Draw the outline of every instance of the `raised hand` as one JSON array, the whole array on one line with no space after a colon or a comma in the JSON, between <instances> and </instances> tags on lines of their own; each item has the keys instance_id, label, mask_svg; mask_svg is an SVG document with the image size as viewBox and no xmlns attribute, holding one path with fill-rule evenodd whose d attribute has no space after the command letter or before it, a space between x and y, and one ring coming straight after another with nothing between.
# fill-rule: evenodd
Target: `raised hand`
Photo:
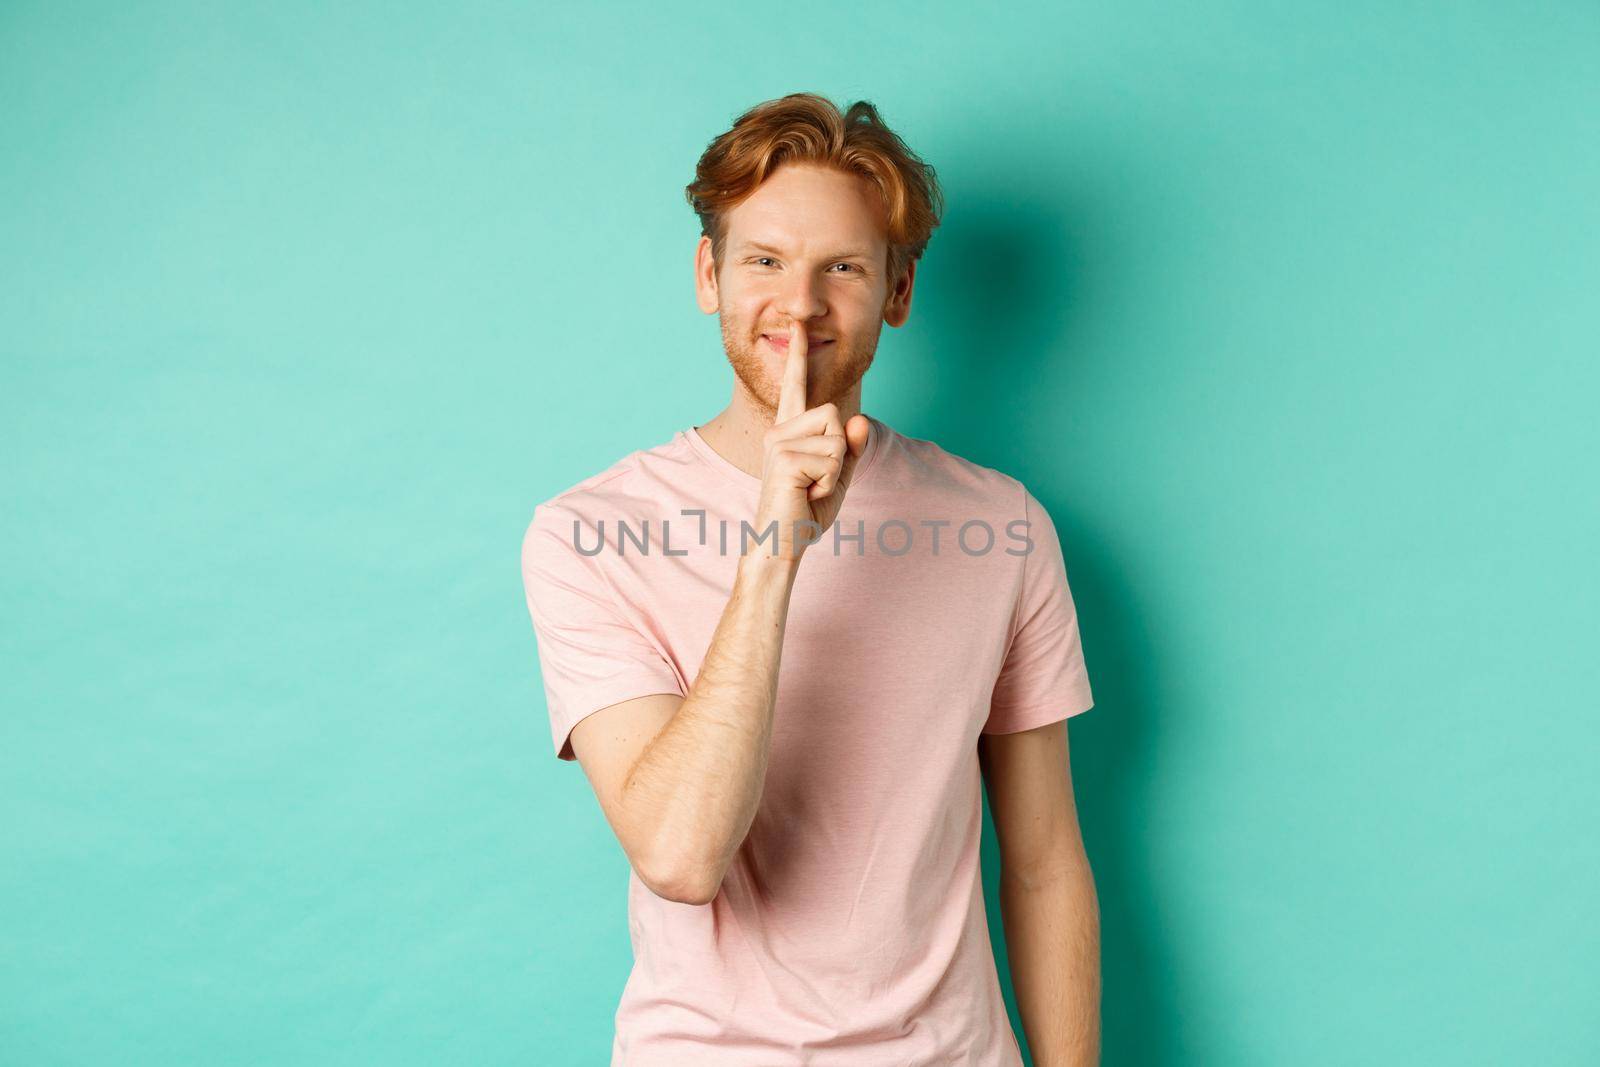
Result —
<instances>
[{"instance_id":1,"label":"raised hand","mask_svg":"<svg viewBox=\"0 0 1600 1067\"><path fill-rule=\"evenodd\" d=\"M797 322L790 325L788 349L774 425L765 433L762 484L755 525L756 535L764 534L772 522L777 521L777 557L799 561L810 538L827 535L840 510L858 460L865 451L871 423L863 413L852 416L847 426L841 422L837 406L831 402L807 410L808 345L803 325ZM751 547L752 552L773 553L770 540Z\"/></svg>"}]
</instances>

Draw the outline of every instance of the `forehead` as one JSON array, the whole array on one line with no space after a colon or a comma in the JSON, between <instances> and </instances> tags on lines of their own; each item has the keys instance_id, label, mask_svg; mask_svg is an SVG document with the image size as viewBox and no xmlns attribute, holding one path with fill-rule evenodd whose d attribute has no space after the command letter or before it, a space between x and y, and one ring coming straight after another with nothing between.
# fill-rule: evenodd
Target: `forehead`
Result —
<instances>
[{"instance_id":1,"label":"forehead","mask_svg":"<svg viewBox=\"0 0 1600 1067\"><path fill-rule=\"evenodd\" d=\"M785 249L815 250L822 254L849 245L880 249L887 244L886 212L875 186L866 177L808 164L782 164L756 190L727 213L727 239L731 248L745 242L758 242Z\"/></svg>"}]
</instances>

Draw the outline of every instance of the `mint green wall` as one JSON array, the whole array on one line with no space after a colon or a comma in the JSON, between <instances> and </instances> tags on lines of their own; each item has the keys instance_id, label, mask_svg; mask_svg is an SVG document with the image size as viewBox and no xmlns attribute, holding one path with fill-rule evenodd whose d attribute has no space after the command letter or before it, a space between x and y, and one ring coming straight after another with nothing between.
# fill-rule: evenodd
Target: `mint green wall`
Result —
<instances>
[{"instance_id":1,"label":"mint green wall","mask_svg":"<svg viewBox=\"0 0 1600 1067\"><path fill-rule=\"evenodd\" d=\"M999 9L954 5L460 7L276 5L221 16L216 6L7 4L0 13L0 314L4 625L0 781L0 1061L9 1064L603 1064L627 965L626 866L578 768L554 760L516 556L535 502L719 410L730 386L715 324L692 304L693 218L680 194L700 149L746 105L799 88L870 100L941 171L951 208L925 259L910 325L886 334L863 400L892 426L1024 479L1057 518L1099 705L1070 730L1079 803L1103 910L1107 1065L1588 1064L1600 1061L1597 741L1595 400L1600 387L1600 9L1589 3L1118 3Z\"/></svg>"}]
</instances>

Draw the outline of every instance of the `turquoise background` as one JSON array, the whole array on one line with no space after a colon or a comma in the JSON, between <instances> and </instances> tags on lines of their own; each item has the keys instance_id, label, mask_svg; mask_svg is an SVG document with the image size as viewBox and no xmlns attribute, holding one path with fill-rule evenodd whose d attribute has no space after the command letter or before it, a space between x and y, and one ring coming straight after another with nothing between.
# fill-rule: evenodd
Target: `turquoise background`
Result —
<instances>
[{"instance_id":1,"label":"turquoise background","mask_svg":"<svg viewBox=\"0 0 1600 1067\"><path fill-rule=\"evenodd\" d=\"M1060 528L1098 705L1071 728L1077 798L1102 905L1107 1065L1590 1064L1600 1061L1596 454L1600 335L1600 7L1586 3L1114 3L1061 5L420 6L8 4L0 11L0 316L4 627L0 745L0 1062L7 1064L604 1064L628 957L625 862L579 769L554 759L518 569L519 541L537 501L720 410L731 386L714 319L695 310L689 267L697 228L681 193L701 148L749 104L801 88L868 100L939 170L951 205L923 263L910 324L885 333L863 406L898 429L1024 479Z\"/></svg>"}]
</instances>

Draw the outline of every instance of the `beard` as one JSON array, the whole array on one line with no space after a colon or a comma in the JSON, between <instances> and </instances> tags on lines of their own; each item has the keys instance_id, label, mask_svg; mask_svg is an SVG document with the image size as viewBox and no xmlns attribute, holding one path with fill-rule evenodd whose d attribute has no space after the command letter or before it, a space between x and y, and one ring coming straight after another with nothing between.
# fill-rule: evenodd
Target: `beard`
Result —
<instances>
[{"instance_id":1,"label":"beard","mask_svg":"<svg viewBox=\"0 0 1600 1067\"><path fill-rule=\"evenodd\" d=\"M764 354L760 347L760 332L723 314L719 319L725 353L743 391L768 420L775 420L782 382L783 358ZM873 361L878 338L874 336L866 340L837 335L819 367L808 353L806 410L828 403L837 403L861 380Z\"/></svg>"}]
</instances>

